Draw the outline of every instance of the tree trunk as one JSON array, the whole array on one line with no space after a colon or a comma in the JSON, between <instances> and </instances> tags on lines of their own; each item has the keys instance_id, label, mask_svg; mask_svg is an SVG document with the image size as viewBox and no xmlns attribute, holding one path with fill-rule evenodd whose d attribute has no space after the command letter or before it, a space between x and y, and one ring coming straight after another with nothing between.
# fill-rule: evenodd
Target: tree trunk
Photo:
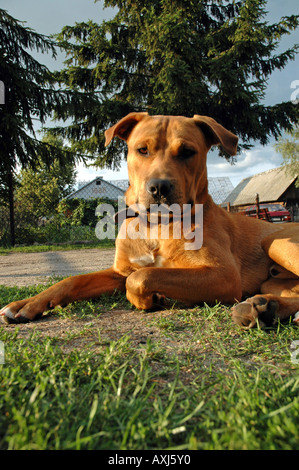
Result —
<instances>
[{"instance_id":1,"label":"tree trunk","mask_svg":"<svg viewBox=\"0 0 299 470\"><path fill-rule=\"evenodd\" d=\"M8 186L9 202L10 222L10 231L11 245L15 247L15 226L14 205L14 190L13 177L13 173L9 171L8 176Z\"/></svg>"}]
</instances>

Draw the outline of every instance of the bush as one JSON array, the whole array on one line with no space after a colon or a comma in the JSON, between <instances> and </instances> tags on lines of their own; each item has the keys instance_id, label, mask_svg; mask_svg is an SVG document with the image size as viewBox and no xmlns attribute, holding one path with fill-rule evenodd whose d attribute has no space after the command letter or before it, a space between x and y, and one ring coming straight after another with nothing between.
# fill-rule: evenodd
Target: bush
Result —
<instances>
[{"instance_id":1,"label":"bush","mask_svg":"<svg viewBox=\"0 0 299 470\"><path fill-rule=\"evenodd\" d=\"M31 245L35 243L40 244L61 243L83 241L98 241L97 237L96 237L94 228L85 226L74 226L66 225L62 227L57 227L56 223L48 223L47 225L39 227L24 227L16 231L16 243L18 244Z\"/></svg>"},{"instance_id":2,"label":"bush","mask_svg":"<svg viewBox=\"0 0 299 470\"><path fill-rule=\"evenodd\" d=\"M95 228L98 218L95 214L96 209L99 204L103 203L107 203L112 205L116 212L118 207L116 202L110 200L106 198L100 198L88 200L81 199L75 198L77 199L65 199L60 202L57 209L59 215L63 215L64 224L65 223L78 226L87 226Z\"/></svg>"},{"instance_id":3,"label":"bush","mask_svg":"<svg viewBox=\"0 0 299 470\"><path fill-rule=\"evenodd\" d=\"M75 199L65 199L60 202L57 208L57 213L48 220L45 218L41 224L29 219L16 210L15 230L16 240L16 244L22 245L43 244L62 243L84 241L98 242L100 240L96 237L95 230L99 218L95 213L98 205L102 203L108 203L112 205L117 212L117 203L104 198L91 200ZM5 212L0 225L0 246L10 246L9 214L7 207Z\"/></svg>"}]
</instances>

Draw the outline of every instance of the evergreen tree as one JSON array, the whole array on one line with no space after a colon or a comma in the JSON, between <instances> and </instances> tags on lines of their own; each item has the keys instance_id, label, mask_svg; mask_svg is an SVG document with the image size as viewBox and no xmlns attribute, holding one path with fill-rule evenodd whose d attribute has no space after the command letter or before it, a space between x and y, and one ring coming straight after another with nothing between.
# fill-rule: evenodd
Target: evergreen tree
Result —
<instances>
[{"instance_id":1,"label":"evergreen tree","mask_svg":"<svg viewBox=\"0 0 299 470\"><path fill-rule=\"evenodd\" d=\"M105 0L105 6L119 8L114 18L99 25L91 21L65 27L57 38L60 44L68 49L66 68L58 74L59 80L71 88L96 93L99 102L92 108L81 108L72 115L75 119L71 126L56 131L72 140L75 151L85 151L98 156L96 163L100 166L117 167L121 157L122 142L113 142L108 148L104 148L104 130L130 111L147 111L151 114L170 114L192 116L199 113L211 116L241 138L241 148L249 148L254 140L266 145L272 135L277 139L283 130L290 130L298 118L298 109L290 102L278 103L272 106L264 106L263 101L268 79L274 70L284 68L289 60L294 59L298 46L293 47L280 54L275 54L281 38L296 28L299 22L299 16L283 17L277 24L268 24L265 20L267 2L263 0L217 1L205 0Z\"/></svg>"},{"instance_id":2,"label":"evergreen tree","mask_svg":"<svg viewBox=\"0 0 299 470\"><path fill-rule=\"evenodd\" d=\"M9 15L5 10L0 9L0 82L5 93L0 102L0 182L1 196L9 199L10 207L11 233L11 241L14 245L14 229L13 196L14 172L18 166L25 168L29 166L33 168L41 161L49 165L54 159L58 159L61 164L76 160L73 153L46 141L42 142L36 138L34 122L45 123L47 118L52 117L55 110L55 117L65 119L67 115L74 113L74 108L81 106L82 99L80 94L58 89L56 79L46 66L39 63L29 52L33 50L43 53L48 53L56 58L56 45L54 41L43 35L37 33Z\"/></svg>"}]
</instances>

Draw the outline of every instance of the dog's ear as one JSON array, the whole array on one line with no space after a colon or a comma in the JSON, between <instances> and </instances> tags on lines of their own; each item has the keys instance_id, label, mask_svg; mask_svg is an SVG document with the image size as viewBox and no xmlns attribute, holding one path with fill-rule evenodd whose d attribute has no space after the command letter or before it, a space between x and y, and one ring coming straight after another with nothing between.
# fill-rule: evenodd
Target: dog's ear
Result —
<instances>
[{"instance_id":1,"label":"dog's ear","mask_svg":"<svg viewBox=\"0 0 299 470\"><path fill-rule=\"evenodd\" d=\"M204 133L207 140L210 146L220 144L228 154L232 155L236 155L237 149L238 137L234 134L226 129L218 123L212 118L205 116L198 115L194 115L193 118L196 124L201 128Z\"/></svg>"},{"instance_id":2,"label":"dog's ear","mask_svg":"<svg viewBox=\"0 0 299 470\"><path fill-rule=\"evenodd\" d=\"M113 126L105 131L105 138L106 136L105 146L108 146L112 139L117 136L123 140L127 140L129 135L137 123L142 120L145 116L149 116L147 112L134 112L129 114L123 118Z\"/></svg>"}]
</instances>

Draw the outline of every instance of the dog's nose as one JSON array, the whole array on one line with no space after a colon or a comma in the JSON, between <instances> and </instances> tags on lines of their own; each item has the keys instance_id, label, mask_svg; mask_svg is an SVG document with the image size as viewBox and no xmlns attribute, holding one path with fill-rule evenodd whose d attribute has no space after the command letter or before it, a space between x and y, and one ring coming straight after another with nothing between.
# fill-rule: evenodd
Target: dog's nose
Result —
<instances>
[{"instance_id":1,"label":"dog's nose","mask_svg":"<svg viewBox=\"0 0 299 470\"><path fill-rule=\"evenodd\" d=\"M173 186L171 182L169 180L165 179L159 179L153 178L148 181L147 186L147 190L152 196L156 198L159 197L167 197L171 191Z\"/></svg>"}]
</instances>

